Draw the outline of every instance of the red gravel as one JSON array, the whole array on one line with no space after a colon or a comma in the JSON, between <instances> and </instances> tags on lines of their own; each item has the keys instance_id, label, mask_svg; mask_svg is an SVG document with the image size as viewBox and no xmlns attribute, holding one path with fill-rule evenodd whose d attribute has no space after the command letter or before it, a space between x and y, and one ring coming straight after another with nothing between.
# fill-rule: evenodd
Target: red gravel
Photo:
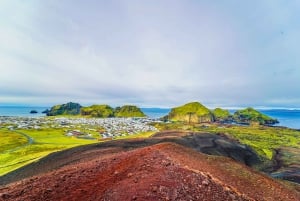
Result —
<instances>
[{"instance_id":1,"label":"red gravel","mask_svg":"<svg viewBox=\"0 0 300 201\"><path fill-rule=\"evenodd\" d=\"M212 201L241 200L300 201L300 196L297 192L270 178L252 170L244 165L236 163L232 160L223 157L209 156L175 144L169 143L163 143L143 148L139 148L132 151L108 154L104 157L94 156L94 159L89 161L65 166L59 169L45 174L20 181L1 188L0 191L0 200L11 200L15 201L22 200L82 200L86 201L91 200L107 200L111 201L142 200L203 200Z\"/></svg>"}]
</instances>

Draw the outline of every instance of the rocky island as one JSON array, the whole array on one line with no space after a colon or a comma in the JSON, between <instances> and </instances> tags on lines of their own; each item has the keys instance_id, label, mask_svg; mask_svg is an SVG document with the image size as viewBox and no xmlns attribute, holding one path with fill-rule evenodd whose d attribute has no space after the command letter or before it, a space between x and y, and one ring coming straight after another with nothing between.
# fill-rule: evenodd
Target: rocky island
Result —
<instances>
[{"instance_id":1,"label":"rocky island","mask_svg":"<svg viewBox=\"0 0 300 201\"><path fill-rule=\"evenodd\" d=\"M48 112L47 115L48 116L67 115L76 115L80 114L80 110L82 106L78 103L69 102L69 103L58 105L53 106Z\"/></svg>"},{"instance_id":2,"label":"rocky island","mask_svg":"<svg viewBox=\"0 0 300 201\"><path fill-rule=\"evenodd\" d=\"M199 123L210 123L214 122L225 123L250 124L269 125L273 125L280 122L276 119L274 119L250 107L241 110L237 110L233 115L227 110L221 108L217 108L213 110L210 110L199 102L192 102L178 107L172 108L170 112L167 116L163 117L163 120L167 121L166 120L174 122Z\"/></svg>"},{"instance_id":3,"label":"rocky island","mask_svg":"<svg viewBox=\"0 0 300 201\"><path fill-rule=\"evenodd\" d=\"M272 125L280 122L276 119L274 119L250 107L247 108L242 110L240 110L236 111L233 116L234 120L238 123L254 124L267 125Z\"/></svg>"},{"instance_id":4,"label":"rocky island","mask_svg":"<svg viewBox=\"0 0 300 201\"><path fill-rule=\"evenodd\" d=\"M78 103L74 103L70 102L69 103L58 105L53 106L50 110L47 110L47 116L71 115L79 115L85 117L107 118L114 117L146 117L146 116L141 110L141 109L136 106L132 105L126 105L119 107L114 108L106 104L94 105L83 107Z\"/></svg>"}]
</instances>

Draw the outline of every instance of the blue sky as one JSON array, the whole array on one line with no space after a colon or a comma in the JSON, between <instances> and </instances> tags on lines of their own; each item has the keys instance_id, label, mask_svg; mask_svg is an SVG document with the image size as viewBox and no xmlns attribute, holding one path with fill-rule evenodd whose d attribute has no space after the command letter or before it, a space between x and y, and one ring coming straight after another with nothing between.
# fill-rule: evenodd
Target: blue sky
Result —
<instances>
[{"instance_id":1,"label":"blue sky","mask_svg":"<svg viewBox=\"0 0 300 201\"><path fill-rule=\"evenodd\" d=\"M236 106L275 107L300 107L300 36L300 0L253 0L245 1L221 0L217 1L205 0L128 0L110 1L56 0L48 1L30 0L26 1L1 0L0 8L0 105L14 104L29 105L49 105L71 101L83 104L106 103L113 105L134 104L145 107L170 107L190 101L199 101L211 107L217 106L230 107Z\"/></svg>"}]
</instances>

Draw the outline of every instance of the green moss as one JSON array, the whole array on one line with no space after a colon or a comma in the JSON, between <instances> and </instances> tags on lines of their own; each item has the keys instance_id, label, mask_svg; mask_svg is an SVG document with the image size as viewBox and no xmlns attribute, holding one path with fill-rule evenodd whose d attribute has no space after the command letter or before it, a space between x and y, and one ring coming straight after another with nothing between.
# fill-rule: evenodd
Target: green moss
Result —
<instances>
[{"instance_id":1,"label":"green moss","mask_svg":"<svg viewBox=\"0 0 300 201\"><path fill-rule=\"evenodd\" d=\"M147 116L141 111L141 109L136 106L130 105L125 105L121 107L117 107L115 110L115 117L143 117Z\"/></svg>"},{"instance_id":2,"label":"green moss","mask_svg":"<svg viewBox=\"0 0 300 201\"><path fill-rule=\"evenodd\" d=\"M172 108L169 114L169 119L172 121L179 121L192 123L205 122L209 122L214 121L213 115L210 110L198 102L192 102L178 107Z\"/></svg>"},{"instance_id":3,"label":"green moss","mask_svg":"<svg viewBox=\"0 0 300 201\"><path fill-rule=\"evenodd\" d=\"M242 110L235 111L234 116L233 115L234 119L238 122L245 123L250 123L254 122L258 123L262 125L269 124L274 124L279 122L277 120L270 117L250 107L247 108Z\"/></svg>"},{"instance_id":4,"label":"green moss","mask_svg":"<svg viewBox=\"0 0 300 201\"><path fill-rule=\"evenodd\" d=\"M81 115L85 116L98 117L105 118L109 117L113 117L114 116L114 112L113 108L108 105L91 105L93 106L86 107L82 107L80 113L81 111Z\"/></svg>"}]
</instances>

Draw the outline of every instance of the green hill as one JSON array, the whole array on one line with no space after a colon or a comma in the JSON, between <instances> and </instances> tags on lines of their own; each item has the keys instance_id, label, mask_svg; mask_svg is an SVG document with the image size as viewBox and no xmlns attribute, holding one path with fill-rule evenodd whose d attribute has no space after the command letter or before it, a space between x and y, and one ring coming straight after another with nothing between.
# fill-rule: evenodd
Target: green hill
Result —
<instances>
[{"instance_id":1,"label":"green hill","mask_svg":"<svg viewBox=\"0 0 300 201\"><path fill-rule=\"evenodd\" d=\"M250 107L247 108L242 110L240 110L236 111L233 116L235 121L239 123L257 123L261 125L272 125L278 123L279 123L277 119L274 119L254 109Z\"/></svg>"},{"instance_id":2,"label":"green hill","mask_svg":"<svg viewBox=\"0 0 300 201\"><path fill-rule=\"evenodd\" d=\"M109 117L114 117L114 112L113 108L108 105L102 104L104 105L94 105L87 107L82 107L81 110L81 115L85 116L96 117L106 118Z\"/></svg>"},{"instance_id":3,"label":"green hill","mask_svg":"<svg viewBox=\"0 0 300 201\"><path fill-rule=\"evenodd\" d=\"M58 105L53 106L47 113L47 116L51 116L64 115L78 115L80 113L80 109L82 106L80 104L76 103L69 102L69 103Z\"/></svg>"},{"instance_id":4,"label":"green hill","mask_svg":"<svg viewBox=\"0 0 300 201\"><path fill-rule=\"evenodd\" d=\"M141 111L141 109L136 106L132 105L123 105L125 106L115 108L115 117L143 117L147 116Z\"/></svg>"},{"instance_id":5,"label":"green hill","mask_svg":"<svg viewBox=\"0 0 300 201\"><path fill-rule=\"evenodd\" d=\"M178 107L172 108L168 116L169 120L174 121L178 121L192 123L211 122L215 121L214 120L213 113L212 115L211 111L200 103L198 102L192 102Z\"/></svg>"},{"instance_id":6,"label":"green hill","mask_svg":"<svg viewBox=\"0 0 300 201\"><path fill-rule=\"evenodd\" d=\"M216 121L227 121L232 119L232 116L228 110L226 110L219 108L215 108L212 112L214 116Z\"/></svg>"}]
</instances>

